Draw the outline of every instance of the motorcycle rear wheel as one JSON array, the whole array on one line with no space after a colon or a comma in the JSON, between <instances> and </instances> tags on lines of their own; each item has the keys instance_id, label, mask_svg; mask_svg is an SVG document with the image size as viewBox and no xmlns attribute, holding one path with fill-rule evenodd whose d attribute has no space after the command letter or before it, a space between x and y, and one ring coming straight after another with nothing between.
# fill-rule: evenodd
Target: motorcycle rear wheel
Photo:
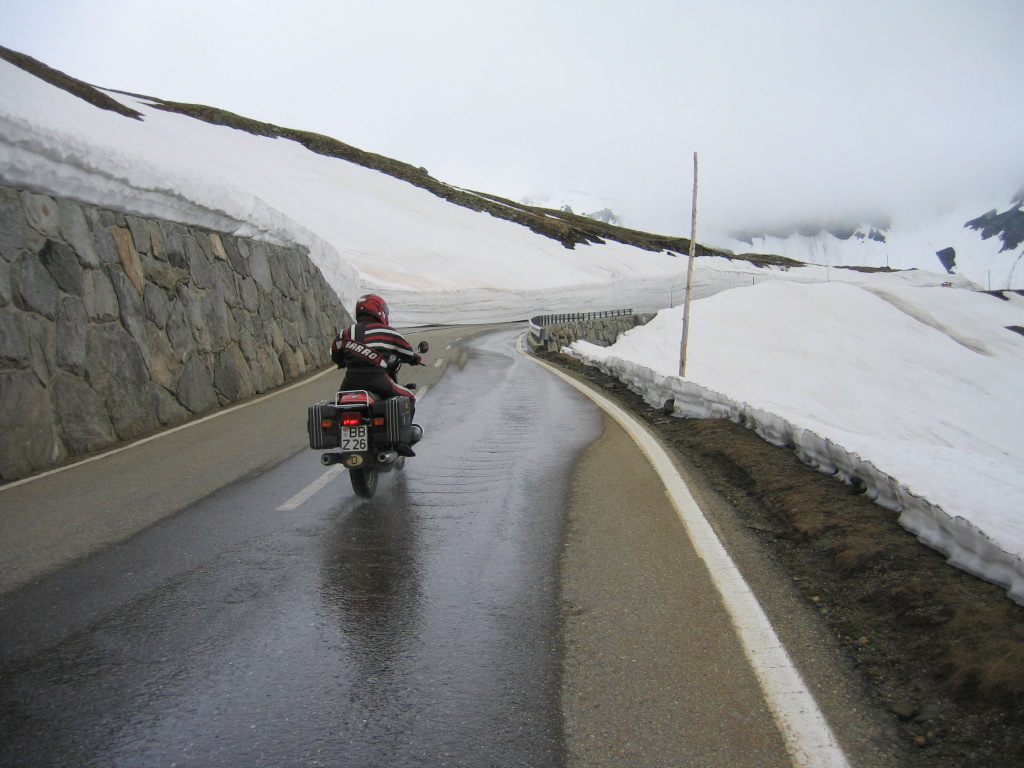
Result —
<instances>
[{"instance_id":1,"label":"motorcycle rear wheel","mask_svg":"<svg viewBox=\"0 0 1024 768\"><path fill-rule=\"evenodd\" d=\"M360 497L369 499L373 497L377 487L379 471L376 468L368 467L349 469L351 482L354 492Z\"/></svg>"}]
</instances>

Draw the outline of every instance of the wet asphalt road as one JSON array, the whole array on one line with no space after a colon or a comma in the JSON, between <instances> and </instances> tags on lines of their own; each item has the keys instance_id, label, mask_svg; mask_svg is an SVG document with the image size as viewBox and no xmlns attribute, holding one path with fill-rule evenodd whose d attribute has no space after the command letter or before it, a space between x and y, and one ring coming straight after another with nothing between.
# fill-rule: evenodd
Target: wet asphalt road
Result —
<instances>
[{"instance_id":1,"label":"wet asphalt road","mask_svg":"<svg viewBox=\"0 0 1024 768\"><path fill-rule=\"evenodd\" d=\"M356 499L343 472L294 510L277 509L326 471L308 449L268 470L229 485L117 546L106 548L0 598L0 765L355 766L561 766L565 760L558 691L557 570L570 471L577 454L601 432L597 409L515 352L508 332L484 337L438 382L417 409L427 434L403 472L382 477L375 500ZM470 418L466 402L490 418Z\"/></svg>"}]
</instances>

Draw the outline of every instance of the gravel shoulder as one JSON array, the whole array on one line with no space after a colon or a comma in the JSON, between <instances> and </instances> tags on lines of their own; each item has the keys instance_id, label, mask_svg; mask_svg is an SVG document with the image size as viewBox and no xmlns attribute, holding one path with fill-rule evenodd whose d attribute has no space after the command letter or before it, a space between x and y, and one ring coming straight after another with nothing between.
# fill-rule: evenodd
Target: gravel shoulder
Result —
<instances>
[{"instance_id":1,"label":"gravel shoulder","mask_svg":"<svg viewBox=\"0 0 1024 768\"><path fill-rule=\"evenodd\" d=\"M724 537L758 551L754 561L775 563L817 624L813 640L827 665L842 668L864 692L869 711L853 715L873 729L876 747L888 762L915 768L930 766L1019 766L1024 764L1024 609L1009 600L1002 589L955 569L897 524L897 515L872 503L856 489L800 463L792 450L774 447L743 427L726 420L678 420L650 407L622 383L565 355L547 354L541 357L595 387L648 423L674 452L681 465L716 497L716 526Z\"/></svg>"}]
</instances>

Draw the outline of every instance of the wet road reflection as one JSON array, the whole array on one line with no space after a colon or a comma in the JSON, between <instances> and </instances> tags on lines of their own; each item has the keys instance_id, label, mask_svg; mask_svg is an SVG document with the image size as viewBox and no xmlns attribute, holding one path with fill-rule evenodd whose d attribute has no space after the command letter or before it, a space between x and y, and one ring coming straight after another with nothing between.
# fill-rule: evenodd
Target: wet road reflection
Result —
<instances>
[{"instance_id":1,"label":"wet road reflection","mask_svg":"<svg viewBox=\"0 0 1024 768\"><path fill-rule=\"evenodd\" d=\"M597 434L599 419L562 387L515 353L509 334L478 341L464 371L453 371L419 408L428 431L418 455L379 497L362 505L339 524L324 557L322 599L339 620L350 668L357 671L349 695L374 723L362 735L367 756L399 765L490 765L559 766L563 761L558 695L557 570L569 470L574 453ZM469 419L468 402L482 416Z\"/></svg>"},{"instance_id":2,"label":"wet road reflection","mask_svg":"<svg viewBox=\"0 0 1024 768\"><path fill-rule=\"evenodd\" d=\"M321 472L313 452L306 452L258 477L236 484L123 544L0 600L0 765L87 765L272 766L307 765L414 766L560 766L564 761L558 697L557 568L572 459L600 431L600 418L590 403L514 351L514 336L506 331L473 341L464 368L452 367L417 411L428 433L403 472L383 477L376 499L357 500L342 476L293 513L275 508Z\"/></svg>"},{"instance_id":3,"label":"wet road reflection","mask_svg":"<svg viewBox=\"0 0 1024 768\"><path fill-rule=\"evenodd\" d=\"M405 505L396 503L404 486L404 477L398 476L397 487L389 494L360 504L341 520L329 538L322 562L323 582L320 595L324 611L335 619L345 642L344 655L351 672L352 699L362 702L369 710L382 711L400 704L392 695L400 676L401 657L409 652L417 634L423 597L417 575L415 523Z\"/></svg>"}]
</instances>

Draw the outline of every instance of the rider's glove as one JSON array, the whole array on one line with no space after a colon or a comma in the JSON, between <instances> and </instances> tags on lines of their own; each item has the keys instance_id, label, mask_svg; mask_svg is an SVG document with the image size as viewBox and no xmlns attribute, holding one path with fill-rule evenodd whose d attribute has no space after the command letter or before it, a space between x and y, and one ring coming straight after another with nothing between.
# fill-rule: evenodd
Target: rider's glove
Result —
<instances>
[{"instance_id":1,"label":"rider's glove","mask_svg":"<svg viewBox=\"0 0 1024 768\"><path fill-rule=\"evenodd\" d=\"M410 362L410 364L414 366L423 364L421 355L415 354Z\"/></svg>"}]
</instances>

